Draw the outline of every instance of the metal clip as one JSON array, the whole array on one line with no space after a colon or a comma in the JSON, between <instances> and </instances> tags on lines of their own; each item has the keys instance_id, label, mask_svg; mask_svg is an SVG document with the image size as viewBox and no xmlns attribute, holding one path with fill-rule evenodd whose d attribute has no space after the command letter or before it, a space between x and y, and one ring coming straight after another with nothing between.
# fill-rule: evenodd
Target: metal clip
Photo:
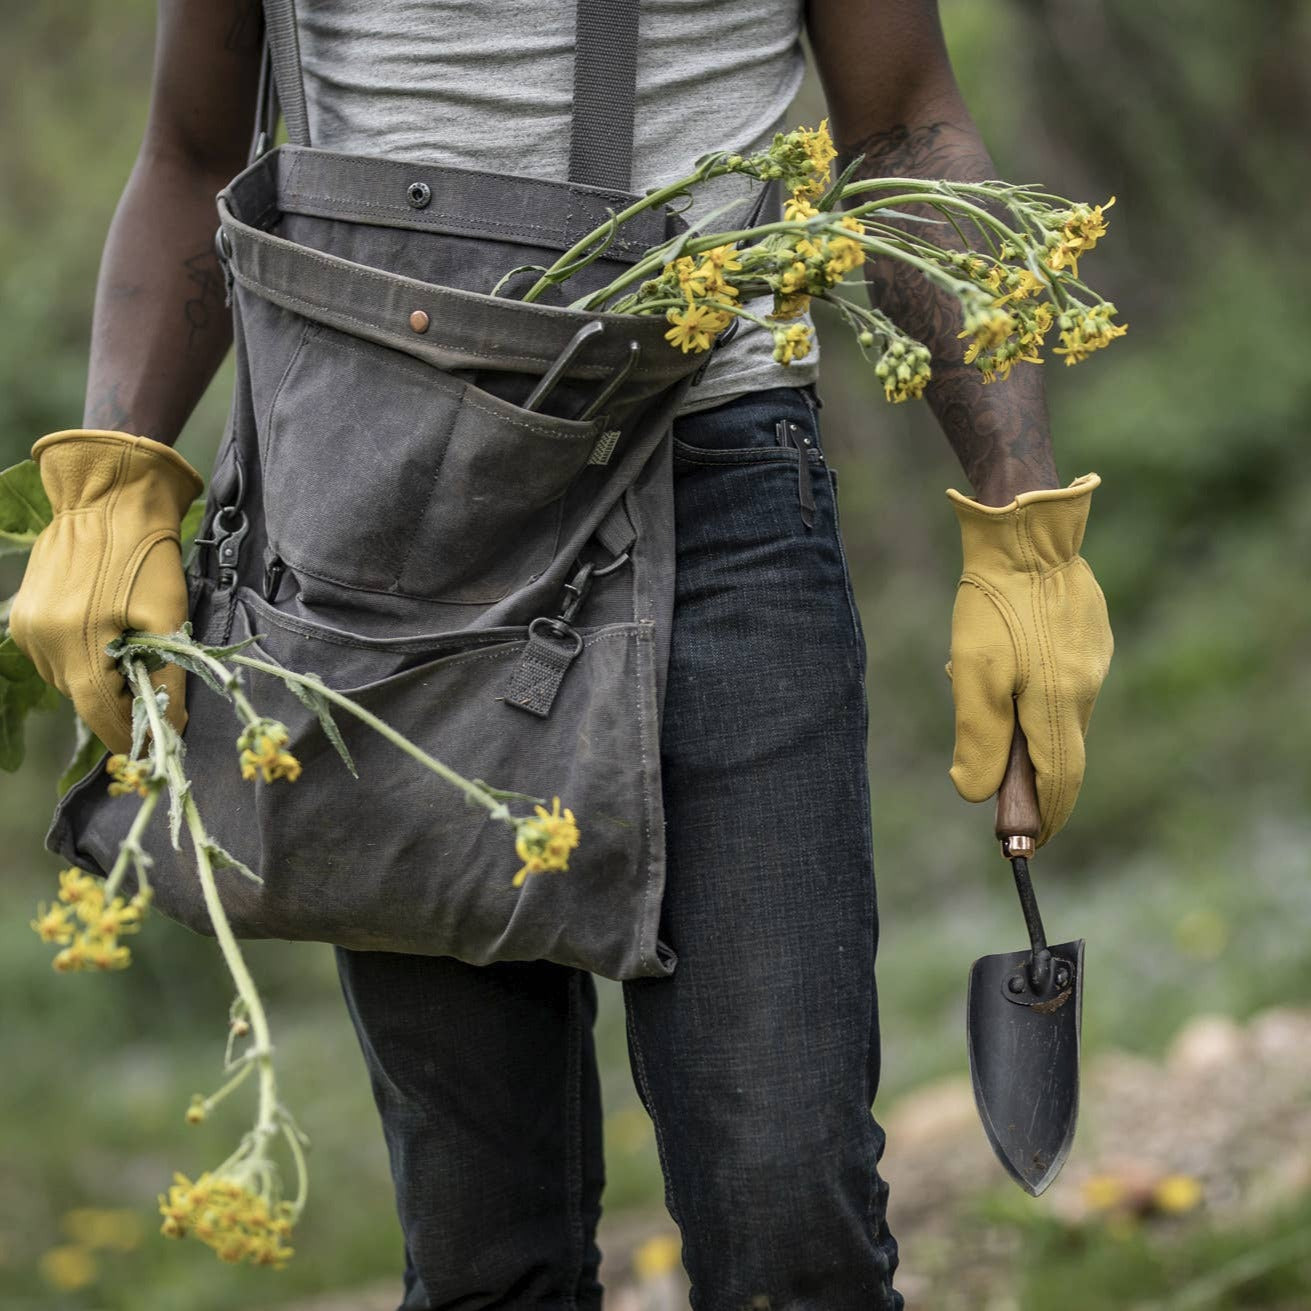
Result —
<instances>
[{"instance_id":1,"label":"metal clip","mask_svg":"<svg viewBox=\"0 0 1311 1311\"><path fill-rule=\"evenodd\" d=\"M214 244L216 255L221 267L225 286L225 307L231 307L234 278L231 266L232 251L229 237L221 224L215 233Z\"/></svg>"}]
</instances>

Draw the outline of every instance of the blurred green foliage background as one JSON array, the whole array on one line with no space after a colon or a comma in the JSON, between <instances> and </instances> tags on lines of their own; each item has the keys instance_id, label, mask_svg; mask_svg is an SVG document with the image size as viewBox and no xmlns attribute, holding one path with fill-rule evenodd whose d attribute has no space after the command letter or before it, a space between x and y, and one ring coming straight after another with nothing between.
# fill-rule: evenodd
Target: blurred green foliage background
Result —
<instances>
[{"instance_id":1,"label":"blurred green foliage background","mask_svg":"<svg viewBox=\"0 0 1311 1311\"><path fill-rule=\"evenodd\" d=\"M1305 227L1311 11L1298 0L1137 4L1132 0L943 0L944 19L959 78L1001 174L1094 202L1118 195L1109 234L1084 271L1118 305L1130 335L1077 370L1046 365L1061 476L1101 473L1084 550L1107 593L1118 649L1091 727L1088 779L1072 821L1038 866L1052 936L1088 939L1087 1056L1112 1046L1157 1053L1186 1017L1202 1009L1244 1017L1275 1002L1311 1002L1309 754L1311 731L1311 468L1305 454L1311 414L1311 307ZM64 713L39 722L26 768L0 782L0 994L5 1036L0 1114L0 1307L213 1311L268 1305L393 1276L401 1259L380 1132L326 946L258 944L250 952L276 1024L288 1100L314 1139L315 1193L298 1236L299 1259L281 1276L218 1267L205 1252L154 1238L153 1198L175 1167L193 1173L225 1155L245 1113L237 1108L191 1130L181 1119L190 1094L216 1083L229 990L213 944L157 918L133 947L138 963L121 977L56 977L27 922L57 868L40 841L72 726ZM825 443L842 479L842 527L870 650L871 760L879 885L886 1100L964 1067L963 984L974 956L1020 945L1022 927L991 837L991 809L961 803L947 779L953 724L943 664L960 547L942 488L965 485L926 406L888 407L844 332L823 332ZM55 0L9 10L0 64L0 464L22 459L35 436L80 422L91 304L101 243L144 125L155 12L147 0ZM610 1215L660 1208L660 1178L650 1134L628 1076L618 989L604 984L600 1039L605 1062ZM133 1208L141 1222L79 1282L42 1255L76 1238L76 1208ZM205 469L223 425L230 374L222 372L180 444ZM1071 1309L1130 1305L1101 1297L1096 1271L1118 1259L1110 1246L1063 1299ZM1036 1235L1015 1297L1065 1259ZM815 121L824 110L812 79L797 105L797 121ZM1311 1305L1310 1282L1281 1286L1290 1307ZM1267 1306L1221 1296L1195 1306Z\"/></svg>"}]
</instances>

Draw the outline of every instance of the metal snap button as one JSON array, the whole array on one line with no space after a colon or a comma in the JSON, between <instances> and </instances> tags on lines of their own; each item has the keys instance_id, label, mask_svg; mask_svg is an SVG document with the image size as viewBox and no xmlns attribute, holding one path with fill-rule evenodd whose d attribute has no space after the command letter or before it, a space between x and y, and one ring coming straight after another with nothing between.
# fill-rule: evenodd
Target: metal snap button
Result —
<instances>
[{"instance_id":1,"label":"metal snap button","mask_svg":"<svg viewBox=\"0 0 1311 1311\"><path fill-rule=\"evenodd\" d=\"M420 181L410 183L405 194L410 206L416 209L422 209L430 203L432 193L430 188L427 184Z\"/></svg>"},{"instance_id":2,"label":"metal snap button","mask_svg":"<svg viewBox=\"0 0 1311 1311\"><path fill-rule=\"evenodd\" d=\"M430 324L430 317L425 311L417 309L409 315L409 325L414 332L422 334L427 331Z\"/></svg>"}]
</instances>

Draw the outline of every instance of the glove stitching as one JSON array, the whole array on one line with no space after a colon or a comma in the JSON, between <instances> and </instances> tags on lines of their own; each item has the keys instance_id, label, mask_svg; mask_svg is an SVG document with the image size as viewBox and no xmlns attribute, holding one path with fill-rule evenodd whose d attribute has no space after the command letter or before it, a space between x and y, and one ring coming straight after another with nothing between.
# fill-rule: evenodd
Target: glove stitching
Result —
<instances>
[{"instance_id":1,"label":"glove stitching","mask_svg":"<svg viewBox=\"0 0 1311 1311\"><path fill-rule=\"evenodd\" d=\"M1027 638L1017 612L1004 595L984 578L971 572L966 572L961 576L960 585L972 585L982 592L994 605L1006 626L1016 652L1020 668L1015 694L1021 693L1027 688L1031 675L1031 661Z\"/></svg>"},{"instance_id":2,"label":"glove stitching","mask_svg":"<svg viewBox=\"0 0 1311 1311\"><path fill-rule=\"evenodd\" d=\"M1040 655L1043 662L1043 688L1049 735L1056 756L1050 814L1043 816L1039 840L1040 845L1050 838L1055 816L1060 813L1067 782L1066 748L1060 718L1056 711L1056 693L1054 673L1054 654L1051 643L1046 604L1045 580L1040 570L1033 570L1030 576L1030 591ZM1021 551L1029 560L1038 561L1037 549L1032 537L1027 514L1017 518L1017 532Z\"/></svg>"},{"instance_id":3,"label":"glove stitching","mask_svg":"<svg viewBox=\"0 0 1311 1311\"><path fill-rule=\"evenodd\" d=\"M101 611L102 598L106 589L108 566L113 556L114 536L114 521L112 512L120 498L127 479L128 463L133 447L128 447L119 453L119 466L112 486L101 507L104 536L104 545L92 587L90 601L83 622L83 647L91 674L93 686L104 708L112 712L112 718L121 724L123 715L119 693L108 680L103 662L106 658L92 635L92 630L96 617Z\"/></svg>"}]
</instances>

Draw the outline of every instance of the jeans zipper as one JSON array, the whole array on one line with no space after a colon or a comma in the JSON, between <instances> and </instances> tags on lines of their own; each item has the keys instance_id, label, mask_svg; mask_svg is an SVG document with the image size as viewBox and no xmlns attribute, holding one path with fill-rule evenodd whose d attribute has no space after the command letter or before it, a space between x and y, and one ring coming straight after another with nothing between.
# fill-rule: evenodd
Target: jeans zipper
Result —
<instances>
[{"instance_id":1,"label":"jeans zipper","mask_svg":"<svg viewBox=\"0 0 1311 1311\"><path fill-rule=\"evenodd\" d=\"M798 497L802 522L807 529L814 528L815 508L812 459L822 462L824 458L811 437L797 424L788 420L779 420L776 424L776 440L781 445L791 445L797 450Z\"/></svg>"}]
</instances>

